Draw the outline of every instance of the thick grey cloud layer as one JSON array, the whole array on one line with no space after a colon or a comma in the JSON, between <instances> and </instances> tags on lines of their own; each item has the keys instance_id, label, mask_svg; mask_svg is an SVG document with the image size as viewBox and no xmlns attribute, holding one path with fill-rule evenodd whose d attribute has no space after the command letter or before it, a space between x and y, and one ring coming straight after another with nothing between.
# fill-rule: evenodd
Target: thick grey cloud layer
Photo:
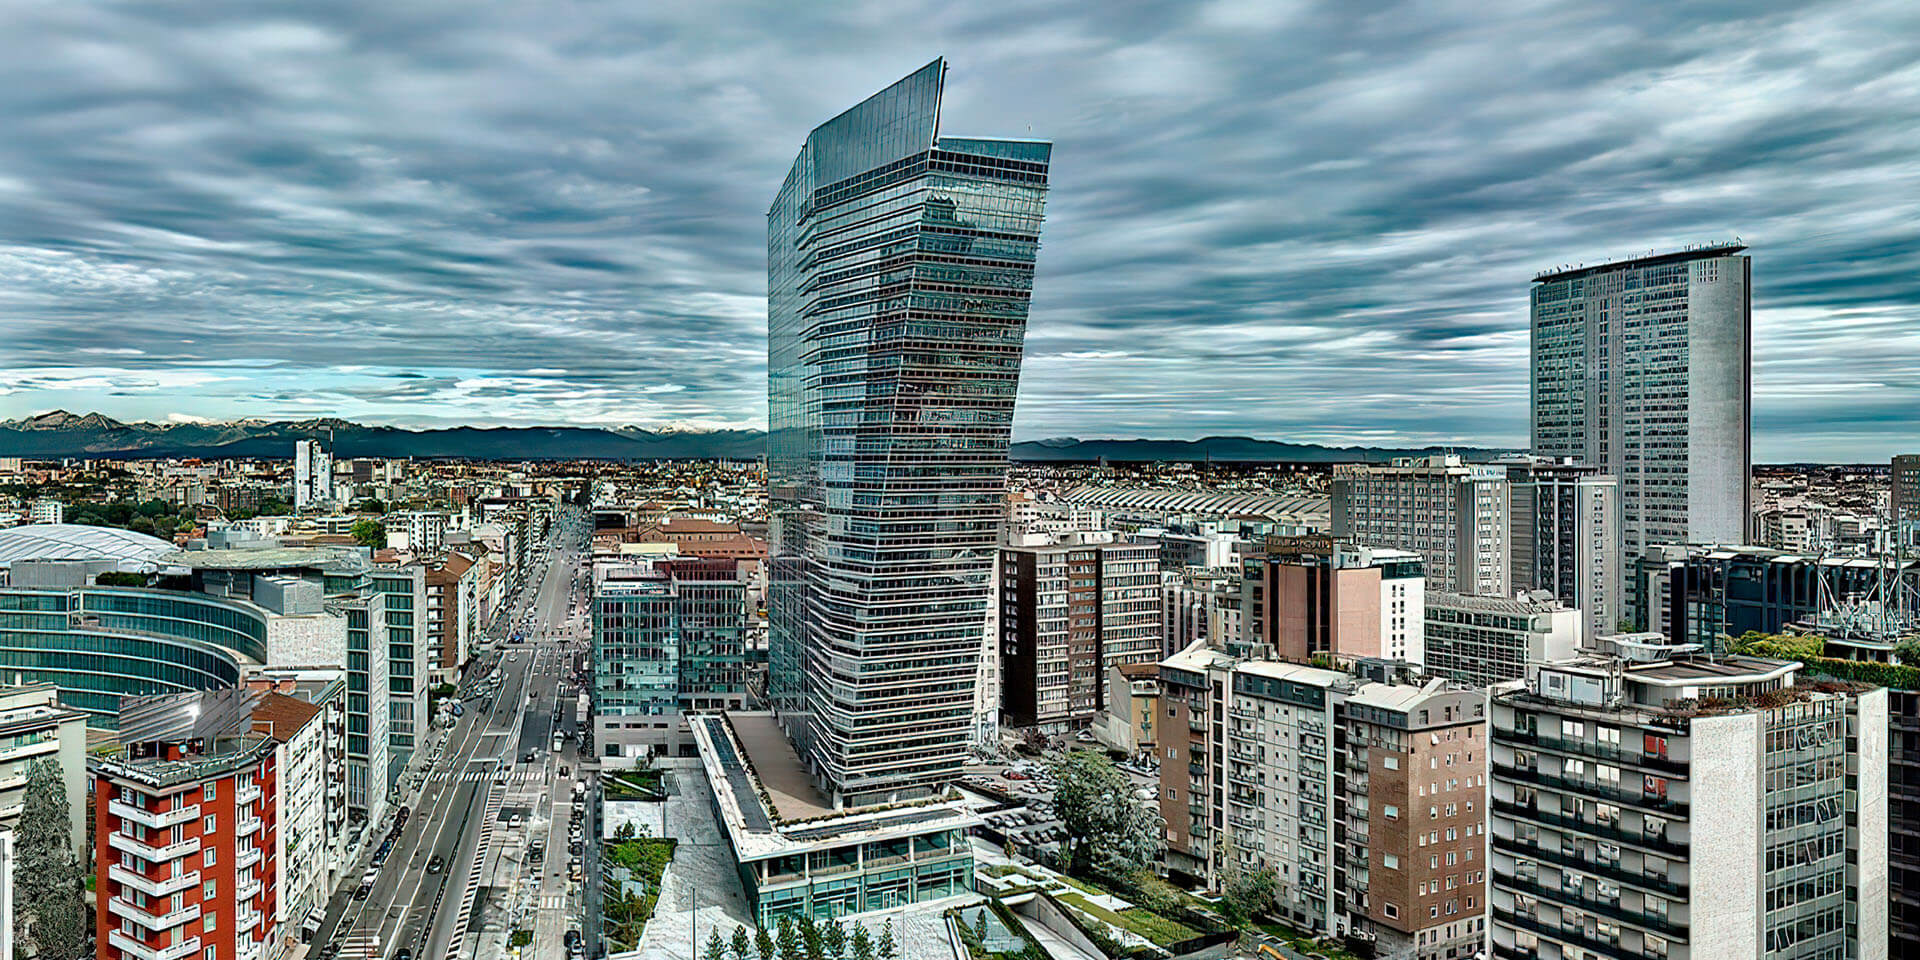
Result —
<instances>
[{"instance_id":1,"label":"thick grey cloud layer","mask_svg":"<svg viewBox=\"0 0 1920 960\"><path fill-rule=\"evenodd\" d=\"M1018 421L1021 436L1250 434L1308 441L1525 442L1527 280L1538 268L1737 235L1754 246L1757 448L1762 459L1876 458L1920 440L1920 5L1903 0L1814 3L1309 3L752 5L571 3L85 4L30 0L9 9L0 60L0 416L66 406L131 418L336 415L387 422L758 424L764 416L764 212L808 128L939 53L951 59L945 131L1055 139L1054 180Z\"/></svg>"}]
</instances>

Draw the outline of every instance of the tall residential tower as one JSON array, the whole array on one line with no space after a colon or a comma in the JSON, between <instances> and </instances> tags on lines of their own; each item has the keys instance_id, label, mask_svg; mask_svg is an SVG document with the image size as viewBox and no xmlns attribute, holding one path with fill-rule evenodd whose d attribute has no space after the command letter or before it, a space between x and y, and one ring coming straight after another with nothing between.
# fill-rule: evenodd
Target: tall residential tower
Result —
<instances>
[{"instance_id":1,"label":"tall residential tower","mask_svg":"<svg viewBox=\"0 0 1920 960\"><path fill-rule=\"evenodd\" d=\"M1744 543L1750 514L1751 272L1743 244L1719 244L1617 262L1543 272L1535 277L1531 296L1532 446L1536 456L1576 458L1618 478L1625 564L1640 556L1649 543Z\"/></svg>"},{"instance_id":2,"label":"tall residential tower","mask_svg":"<svg viewBox=\"0 0 1920 960\"><path fill-rule=\"evenodd\" d=\"M1004 516L1007 451L1050 159L1048 142L943 137L937 126L946 64L938 59L811 132L768 213L770 569L770 653L773 702L811 772L839 806L918 795L957 776L967 745L999 526Z\"/></svg>"}]
</instances>

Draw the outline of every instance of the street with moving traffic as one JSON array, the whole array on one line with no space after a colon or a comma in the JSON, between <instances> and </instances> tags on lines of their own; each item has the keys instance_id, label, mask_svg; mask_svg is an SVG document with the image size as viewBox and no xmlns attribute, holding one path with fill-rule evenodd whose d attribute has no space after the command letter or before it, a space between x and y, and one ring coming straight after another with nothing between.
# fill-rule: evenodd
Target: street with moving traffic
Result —
<instances>
[{"instance_id":1,"label":"street with moving traffic","mask_svg":"<svg viewBox=\"0 0 1920 960\"><path fill-rule=\"evenodd\" d=\"M406 772L386 823L370 826L352 868L344 872L315 942L318 957L454 960L475 955L474 904L483 882L498 880L483 874L490 852L542 819L551 830L553 811L566 809L578 774L570 699L559 693L583 634L577 583L586 534L576 515L564 511L555 519L553 536L528 574L533 590L522 589L493 622L485 641L464 670L458 690L462 715L433 731ZM549 871L538 878L538 888L566 891L565 897L543 896L534 934L535 956L566 957L566 931L580 929L582 883L569 883L565 833L547 842ZM572 740L559 755L552 749L560 718Z\"/></svg>"}]
</instances>

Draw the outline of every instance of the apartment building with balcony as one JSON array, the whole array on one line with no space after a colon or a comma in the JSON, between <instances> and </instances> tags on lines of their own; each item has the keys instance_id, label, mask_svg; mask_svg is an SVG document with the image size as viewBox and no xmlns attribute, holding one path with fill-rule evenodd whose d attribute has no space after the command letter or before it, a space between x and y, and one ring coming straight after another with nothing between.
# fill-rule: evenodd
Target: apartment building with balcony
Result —
<instances>
[{"instance_id":1,"label":"apartment building with balcony","mask_svg":"<svg viewBox=\"0 0 1920 960\"><path fill-rule=\"evenodd\" d=\"M1497 690L1491 700L1489 924L1492 956L1508 960L1606 957L1879 960L1888 956L1888 693L1856 684L1804 679L1797 663L1736 656L1707 657L1698 646L1630 637L1609 639L1602 649L1531 669L1528 678Z\"/></svg>"},{"instance_id":2,"label":"apartment building with balcony","mask_svg":"<svg viewBox=\"0 0 1920 960\"><path fill-rule=\"evenodd\" d=\"M0 829L16 828L23 807L30 768L40 760L51 760L59 766L69 807L69 833L81 858L87 856L85 827L86 743L86 713L61 706L58 687L49 682L0 688Z\"/></svg>"},{"instance_id":3,"label":"apartment building with balcony","mask_svg":"<svg viewBox=\"0 0 1920 960\"><path fill-rule=\"evenodd\" d=\"M1484 802L1487 738L1484 693L1442 679L1405 678L1364 684L1336 706L1335 839L1338 850L1334 882L1344 916L1340 930L1372 938L1376 957L1412 960L1450 960L1475 956L1485 942L1486 811Z\"/></svg>"},{"instance_id":4,"label":"apartment building with balcony","mask_svg":"<svg viewBox=\"0 0 1920 960\"><path fill-rule=\"evenodd\" d=\"M88 764L94 780L98 956L106 960L277 960L284 952L277 921L280 889L277 852L280 840L275 806L280 778L277 739L250 733L239 736L193 736L147 741L125 740L113 754L95 756Z\"/></svg>"},{"instance_id":5,"label":"apartment building with balcony","mask_svg":"<svg viewBox=\"0 0 1920 960\"><path fill-rule=\"evenodd\" d=\"M1278 882L1274 914L1316 934L1356 934L1374 939L1386 956L1430 958L1469 957L1483 943L1484 806L1485 722L1479 693L1441 680L1415 677L1400 668L1385 680L1291 663L1242 659L1197 645L1161 663L1163 710L1157 714L1161 814L1166 823L1167 865L1174 875L1216 887L1240 871L1272 869Z\"/></svg>"},{"instance_id":6,"label":"apartment building with balcony","mask_svg":"<svg viewBox=\"0 0 1920 960\"><path fill-rule=\"evenodd\" d=\"M1030 534L1000 548L998 642L1002 722L1008 726L1058 732L1091 724L1106 706L1106 670L1119 665L1155 662L1161 655L1160 577L1156 544L1117 539L1105 531L1055 534Z\"/></svg>"}]
</instances>

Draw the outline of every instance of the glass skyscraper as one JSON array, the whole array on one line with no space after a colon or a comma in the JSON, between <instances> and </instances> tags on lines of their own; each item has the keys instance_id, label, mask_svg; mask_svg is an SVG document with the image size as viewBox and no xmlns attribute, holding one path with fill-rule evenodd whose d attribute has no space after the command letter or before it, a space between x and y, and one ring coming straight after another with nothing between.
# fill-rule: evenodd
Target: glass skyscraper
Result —
<instances>
[{"instance_id":1,"label":"glass skyscraper","mask_svg":"<svg viewBox=\"0 0 1920 960\"><path fill-rule=\"evenodd\" d=\"M774 526L770 540L770 666L773 703L813 775L841 807L913 797L955 778L965 757L999 526L1004 515L1007 450L1047 184L1049 142L942 137L938 122L946 64L938 59L811 132L768 214L769 470Z\"/></svg>"}]
</instances>

